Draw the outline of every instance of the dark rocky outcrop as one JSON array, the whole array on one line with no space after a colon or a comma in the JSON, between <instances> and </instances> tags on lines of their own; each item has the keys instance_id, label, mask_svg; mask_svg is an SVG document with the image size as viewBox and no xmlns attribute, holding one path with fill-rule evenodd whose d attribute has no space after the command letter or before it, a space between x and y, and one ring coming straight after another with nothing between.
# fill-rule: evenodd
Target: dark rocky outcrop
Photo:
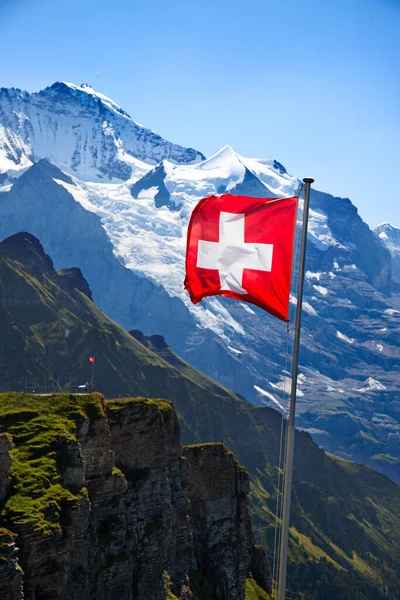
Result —
<instances>
[{"instance_id":1,"label":"dark rocky outcrop","mask_svg":"<svg viewBox=\"0 0 400 600\"><path fill-rule=\"evenodd\" d=\"M9 455L9 451L13 448L11 437L7 434L0 434L0 504L7 495L11 482L9 473L11 465L11 460Z\"/></svg>"},{"instance_id":2,"label":"dark rocky outcrop","mask_svg":"<svg viewBox=\"0 0 400 600\"><path fill-rule=\"evenodd\" d=\"M239 600L247 576L252 565L255 566L257 559L253 560L258 552L255 547L248 507L248 496L250 489L249 475L238 463L233 454L229 452L223 444L201 444L184 448L184 454L189 464L189 490L194 527L195 554L202 571L217 591L220 597L232 600ZM268 587L268 565L264 561L264 582Z\"/></svg>"},{"instance_id":3,"label":"dark rocky outcrop","mask_svg":"<svg viewBox=\"0 0 400 600\"><path fill-rule=\"evenodd\" d=\"M0 587L2 600L23 600L23 589L22 585L23 573L18 561L18 549L15 542L16 535L4 528L0 528Z\"/></svg>"},{"instance_id":4,"label":"dark rocky outcrop","mask_svg":"<svg viewBox=\"0 0 400 600\"><path fill-rule=\"evenodd\" d=\"M8 524L13 531L0 530L0 580L3 600L116 600L173 600L205 600L197 590L199 580L206 583L219 600L245 600L245 584L256 549L248 509L249 476L223 444L186 447L182 453L178 417L171 403L165 400L127 399L104 402L100 395L76 399L76 407L60 412L61 418L76 419L76 433L65 437L56 434L52 419L57 418L57 397L42 399L38 407L43 418L49 420L47 435L50 442L48 448L55 452L60 487L53 491L52 501L38 509L40 498L32 500L33 514L27 511L20 496L9 492L6 510ZM0 473L0 490L8 489L8 470ZM2 447L11 448L10 438L2 436ZM68 502L63 500L63 490L71 495ZM25 423L29 420L27 411L20 414ZM35 431L35 423L31 421L28 428L31 433ZM23 490L25 474L17 485ZM6 452L4 464L12 464ZM17 450L25 442L17 439ZM48 456L42 448L43 459ZM55 476L48 471L49 480Z\"/></svg>"},{"instance_id":5,"label":"dark rocky outcrop","mask_svg":"<svg viewBox=\"0 0 400 600\"><path fill-rule=\"evenodd\" d=\"M34 273L45 274L49 275L53 273L53 263L50 257L45 253L41 244L37 238L31 234L26 232L19 232L11 236L0 242L0 252L12 260L21 263L26 268Z\"/></svg>"},{"instance_id":6,"label":"dark rocky outcrop","mask_svg":"<svg viewBox=\"0 0 400 600\"><path fill-rule=\"evenodd\" d=\"M59 277L58 281L61 287L67 291L71 291L75 288L85 294L88 298L92 300L92 294L89 286L86 280L83 276L81 270L78 268L68 268L66 269L61 269L58 273Z\"/></svg>"}]
</instances>

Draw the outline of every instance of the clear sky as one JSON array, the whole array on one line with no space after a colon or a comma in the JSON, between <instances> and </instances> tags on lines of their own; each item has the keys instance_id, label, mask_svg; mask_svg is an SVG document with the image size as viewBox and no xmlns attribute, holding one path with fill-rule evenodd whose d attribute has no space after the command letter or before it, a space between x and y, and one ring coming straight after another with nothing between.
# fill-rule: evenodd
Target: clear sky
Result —
<instances>
[{"instance_id":1,"label":"clear sky","mask_svg":"<svg viewBox=\"0 0 400 600\"><path fill-rule=\"evenodd\" d=\"M228 143L240 154L251 157L276 158L295 176L314 176L316 188L338 195L350 197L371 227L388 220L400 228L400 0L117 0L0 0L0 86L37 91L59 80L89 84L114 99L137 121L175 142L194 147L209 155Z\"/></svg>"}]
</instances>

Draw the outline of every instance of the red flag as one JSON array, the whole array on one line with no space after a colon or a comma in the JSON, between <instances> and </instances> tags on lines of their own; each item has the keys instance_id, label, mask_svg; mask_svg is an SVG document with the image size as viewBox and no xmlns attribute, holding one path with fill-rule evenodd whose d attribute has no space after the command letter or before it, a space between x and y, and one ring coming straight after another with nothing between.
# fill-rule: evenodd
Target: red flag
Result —
<instances>
[{"instance_id":1,"label":"red flag","mask_svg":"<svg viewBox=\"0 0 400 600\"><path fill-rule=\"evenodd\" d=\"M187 243L185 287L189 293L193 303L197 303L206 296L220 295L255 304L280 319L287 321L289 313L289 302L296 213L297 197L283 198L255 198L240 196L223 195L205 198L198 203L193 212L189 223Z\"/></svg>"},{"instance_id":2,"label":"red flag","mask_svg":"<svg viewBox=\"0 0 400 600\"><path fill-rule=\"evenodd\" d=\"M89 359L90 363L94 363L95 361L95 356L93 355L94 356L90 356Z\"/></svg>"}]
</instances>

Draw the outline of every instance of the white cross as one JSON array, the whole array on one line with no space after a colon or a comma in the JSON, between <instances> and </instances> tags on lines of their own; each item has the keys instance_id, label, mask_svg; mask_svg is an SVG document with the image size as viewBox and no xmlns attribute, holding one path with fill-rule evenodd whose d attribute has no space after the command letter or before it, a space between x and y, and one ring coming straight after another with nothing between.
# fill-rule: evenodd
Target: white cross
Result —
<instances>
[{"instance_id":1,"label":"white cross","mask_svg":"<svg viewBox=\"0 0 400 600\"><path fill-rule=\"evenodd\" d=\"M231 213L221 211L219 225L219 242L211 242L200 239L198 244L197 267L219 271L221 290L227 290L241 294L247 294L246 290L242 288L243 270L248 269L264 271L271 271L273 248L273 244L255 243L248 243L244 242L245 222L245 214Z\"/></svg>"}]
</instances>

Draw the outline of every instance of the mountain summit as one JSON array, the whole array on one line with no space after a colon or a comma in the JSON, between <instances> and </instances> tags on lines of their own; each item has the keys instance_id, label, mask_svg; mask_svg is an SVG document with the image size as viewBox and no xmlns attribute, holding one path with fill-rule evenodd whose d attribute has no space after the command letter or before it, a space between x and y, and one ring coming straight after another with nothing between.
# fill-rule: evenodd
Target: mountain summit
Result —
<instances>
[{"instance_id":1,"label":"mountain summit","mask_svg":"<svg viewBox=\"0 0 400 600\"><path fill-rule=\"evenodd\" d=\"M195 163L205 158L201 153L191 148L185 148L165 140L161 136L137 123L113 101L86 84L79 86L64 82L57 82L40 92L31 94L17 89L0 88L0 173L24 169L43 157L61 168L77 174L83 179L96 180L128 180L139 167L138 160L151 164L167 159L174 163Z\"/></svg>"}]
</instances>

